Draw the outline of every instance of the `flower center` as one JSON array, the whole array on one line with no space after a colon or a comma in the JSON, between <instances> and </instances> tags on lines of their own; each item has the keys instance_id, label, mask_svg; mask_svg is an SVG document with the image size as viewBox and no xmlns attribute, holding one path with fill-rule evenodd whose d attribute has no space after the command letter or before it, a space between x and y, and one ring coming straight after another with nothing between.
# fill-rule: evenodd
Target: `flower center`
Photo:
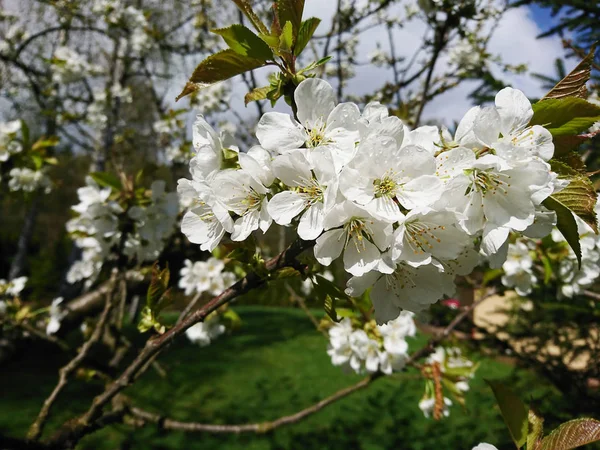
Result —
<instances>
[{"instance_id":1,"label":"flower center","mask_svg":"<svg viewBox=\"0 0 600 450\"><path fill-rule=\"evenodd\" d=\"M351 239L358 252L366 249L365 240L372 240L372 233L367 224L367 221L363 218L351 218L344 226L346 239L345 240L344 248L346 248Z\"/></svg>"},{"instance_id":2,"label":"flower center","mask_svg":"<svg viewBox=\"0 0 600 450\"><path fill-rule=\"evenodd\" d=\"M308 180L302 180L303 184L294 188L294 190L300 194L303 198L308 207L309 206L324 201L324 189L318 182L315 178L312 178Z\"/></svg>"},{"instance_id":3,"label":"flower center","mask_svg":"<svg viewBox=\"0 0 600 450\"><path fill-rule=\"evenodd\" d=\"M432 243L441 243L441 239L434 234L439 230L445 230L445 226L441 225L437 225L420 222L412 222L406 224L406 234L415 254L423 254L429 252L434 248Z\"/></svg>"},{"instance_id":4,"label":"flower center","mask_svg":"<svg viewBox=\"0 0 600 450\"><path fill-rule=\"evenodd\" d=\"M375 197L378 198L386 196L389 197L395 197L398 186L398 183L389 175L385 175L384 178L376 179L372 182L375 188Z\"/></svg>"},{"instance_id":5,"label":"flower center","mask_svg":"<svg viewBox=\"0 0 600 450\"><path fill-rule=\"evenodd\" d=\"M488 171L477 169L468 169L464 172L471 177L472 181L466 190L465 195L469 195L473 191L478 191L485 195L489 193L495 195L498 191L506 196L508 192L507 189L511 186L509 182L511 176L501 173L495 173Z\"/></svg>"},{"instance_id":6,"label":"flower center","mask_svg":"<svg viewBox=\"0 0 600 450\"><path fill-rule=\"evenodd\" d=\"M331 143L333 140L326 138L325 133L325 124L321 124L323 125L312 127L308 132L308 139L306 143L308 148L313 148Z\"/></svg>"}]
</instances>

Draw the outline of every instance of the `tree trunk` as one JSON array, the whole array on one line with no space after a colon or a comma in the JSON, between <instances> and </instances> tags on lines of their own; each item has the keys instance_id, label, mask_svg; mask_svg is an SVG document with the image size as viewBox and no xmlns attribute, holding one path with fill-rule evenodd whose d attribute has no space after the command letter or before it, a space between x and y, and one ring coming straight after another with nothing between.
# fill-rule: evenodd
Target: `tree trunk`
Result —
<instances>
[{"instance_id":1,"label":"tree trunk","mask_svg":"<svg viewBox=\"0 0 600 450\"><path fill-rule=\"evenodd\" d=\"M29 245L32 237L39 208L40 192L35 192L33 200L27 213L25 219L17 245L17 251L12 261L8 277L11 280L20 276L24 273Z\"/></svg>"}]
</instances>

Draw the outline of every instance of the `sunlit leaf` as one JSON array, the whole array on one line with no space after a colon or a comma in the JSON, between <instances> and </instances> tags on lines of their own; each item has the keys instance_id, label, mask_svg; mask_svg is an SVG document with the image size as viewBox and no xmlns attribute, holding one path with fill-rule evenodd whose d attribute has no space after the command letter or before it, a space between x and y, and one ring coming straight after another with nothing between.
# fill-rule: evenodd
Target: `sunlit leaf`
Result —
<instances>
[{"instance_id":1,"label":"sunlit leaf","mask_svg":"<svg viewBox=\"0 0 600 450\"><path fill-rule=\"evenodd\" d=\"M232 0L236 5L246 16L250 21L257 31L261 33L268 33L268 29L255 12L254 12L250 3L248 0Z\"/></svg>"},{"instance_id":2,"label":"sunlit leaf","mask_svg":"<svg viewBox=\"0 0 600 450\"><path fill-rule=\"evenodd\" d=\"M551 99L538 102L533 105L534 114L530 124L533 125L541 125L547 128L553 136L573 136L585 131L596 122L600 120L600 107L583 99L574 97L567 97L569 98Z\"/></svg>"},{"instance_id":3,"label":"sunlit leaf","mask_svg":"<svg viewBox=\"0 0 600 450\"><path fill-rule=\"evenodd\" d=\"M261 67L265 65L265 61L238 54L231 49L226 49L208 57L198 65L185 87L176 100L188 95L197 90L228 79L245 72Z\"/></svg>"},{"instance_id":4,"label":"sunlit leaf","mask_svg":"<svg viewBox=\"0 0 600 450\"><path fill-rule=\"evenodd\" d=\"M321 21L320 19L313 17L306 20L301 23L300 28L297 35L294 49L294 53L296 56L300 55L312 37L319 25Z\"/></svg>"},{"instance_id":5,"label":"sunlit leaf","mask_svg":"<svg viewBox=\"0 0 600 450\"><path fill-rule=\"evenodd\" d=\"M260 38L245 26L239 24L235 24L225 28L211 30L212 32L221 36L232 50L241 55L266 61L273 58L273 54L269 46Z\"/></svg>"},{"instance_id":6,"label":"sunlit leaf","mask_svg":"<svg viewBox=\"0 0 600 450\"><path fill-rule=\"evenodd\" d=\"M546 94L542 100L551 99L559 99L569 97L587 98L586 82L590 79L591 67L594 58L595 44L586 57L564 78L553 88Z\"/></svg>"},{"instance_id":7,"label":"sunlit leaf","mask_svg":"<svg viewBox=\"0 0 600 450\"><path fill-rule=\"evenodd\" d=\"M576 448L594 442L600 441L600 421L588 418L572 420L562 424L554 430L547 436L543 439L540 450L567 450Z\"/></svg>"}]
</instances>

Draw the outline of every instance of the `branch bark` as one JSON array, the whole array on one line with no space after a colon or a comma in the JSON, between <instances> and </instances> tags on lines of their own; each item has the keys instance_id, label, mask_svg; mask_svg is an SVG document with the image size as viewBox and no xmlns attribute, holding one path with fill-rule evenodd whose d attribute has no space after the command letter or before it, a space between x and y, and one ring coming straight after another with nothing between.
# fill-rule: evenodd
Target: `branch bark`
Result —
<instances>
[{"instance_id":1,"label":"branch bark","mask_svg":"<svg viewBox=\"0 0 600 450\"><path fill-rule=\"evenodd\" d=\"M91 337L85 342L77 355L66 365L59 370L59 381L50 395L45 401L37 417L31 426L28 433L28 439L33 440L37 440L42 435L43 429L52 407L58 396L68 382L69 378L77 369L86 357L91 348L101 337L110 312L114 303L114 288L117 284L114 275L112 281L113 288L107 293L105 306Z\"/></svg>"},{"instance_id":2,"label":"branch bark","mask_svg":"<svg viewBox=\"0 0 600 450\"><path fill-rule=\"evenodd\" d=\"M204 320L210 313L239 296L265 283L269 277L260 278L256 274L251 273L200 308L162 335L148 340L145 346L133 361L115 381L108 385L105 391L94 399L88 411L78 419L70 421L63 425L57 435L64 441L75 443L83 436L83 431L94 424L101 416L103 408L118 394L147 369L149 361L153 360L164 349L188 328L195 324ZM266 263L266 268L269 274L273 274L278 270L285 267L293 267L298 268L299 265L295 259L303 251L313 246L315 242L298 240L291 245L283 252ZM52 445L63 441L51 441Z\"/></svg>"}]
</instances>

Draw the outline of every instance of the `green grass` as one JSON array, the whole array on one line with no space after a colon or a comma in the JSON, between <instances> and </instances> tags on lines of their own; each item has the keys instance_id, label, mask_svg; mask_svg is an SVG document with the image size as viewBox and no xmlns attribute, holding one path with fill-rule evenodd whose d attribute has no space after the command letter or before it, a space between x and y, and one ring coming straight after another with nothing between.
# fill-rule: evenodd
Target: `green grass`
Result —
<instances>
[{"instance_id":1,"label":"green grass","mask_svg":"<svg viewBox=\"0 0 600 450\"><path fill-rule=\"evenodd\" d=\"M169 374L165 380L152 370L125 392L140 406L178 419L214 423L242 423L272 420L282 415L293 413L359 380L359 376L345 374L338 368L332 366L326 353L326 341L299 310L278 308L237 307L244 326L206 348L194 347L184 338L177 341L159 360ZM83 439L79 449L294 449L298 448L355 449L470 449L481 441L493 443L501 450L513 448L485 378L510 378L512 387L525 397L534 399L543 413L552 413L553 418L560 418L560 406L563 401L558 393L533 374L487 359L482 359L480 368L467 396L467 409L452 407L450 417L440 422L425 419L417 405L423 391L423 383L414 371L377 381L371 386L344 399L297 424L281 428L266 435L215 435L160 431L153 425L134 430L124 425L112 426ZM18 357L0 369L0 432L22 437L56 381L56 371L65 361L64 356L45 346L34 346L19 353ZM72 381L53 411L46 436L62 422L85 409L94 394L101 390L99 382ZM414 348L424 341L412 342Z\"/></svg>"}]
</instances>

